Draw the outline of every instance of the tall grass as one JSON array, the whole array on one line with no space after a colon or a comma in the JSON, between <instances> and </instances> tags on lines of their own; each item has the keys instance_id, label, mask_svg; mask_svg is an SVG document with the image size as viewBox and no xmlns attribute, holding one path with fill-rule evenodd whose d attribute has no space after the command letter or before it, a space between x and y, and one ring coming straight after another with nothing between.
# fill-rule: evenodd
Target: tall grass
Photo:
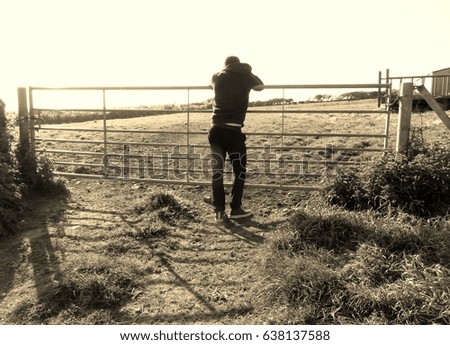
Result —
<instances>
[{"instance_id":1,"label":"tall grass","mask_svg":"<svg viewBox=\"0 0 450 345\"><path fill-rule=\"evenodd\" d=\"M264 305L270 304L283 311L278 316L277 323L359 324L448 324L450 320L450 305L447 300L450 293L450 256L448 250L450 243L450 219L442 217L431 221L409 216L403 213L381 217L375 211L355 212L310 201L304 209L295 213L262 255L263 259L262 279L258 287Z\"/></svg>"}]
</instances>

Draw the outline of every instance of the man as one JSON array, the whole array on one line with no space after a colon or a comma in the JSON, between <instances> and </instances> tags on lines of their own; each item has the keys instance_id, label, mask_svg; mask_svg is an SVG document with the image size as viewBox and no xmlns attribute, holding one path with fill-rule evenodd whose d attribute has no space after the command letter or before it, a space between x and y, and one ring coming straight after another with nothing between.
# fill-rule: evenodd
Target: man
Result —
<instances>
[{"instance_id":1,"label":"man","mask_svg":"<svg viewBox=\"0 0 450 345\"><path fill-rule=\"evenodd\" d=\"M227 155L232 165L234 179L231 194L231 209L229 219L239 219L251 217L253 213L243 210L242 201L246 172L246 138L241 129L243 127L248 106L250 90L260 91L264 89L264 84L258 77L253 74L251 66L245 63L241 63L237 56L228 56L225 61L225 67L219 72L213 75L210 85L214 91L214 99L211 129L208 136L212 155L212 203L215 209L215 216L217 223L225 220L225 194L223 180L223 173L224 165Z\"/></svg>"}]
</instances>

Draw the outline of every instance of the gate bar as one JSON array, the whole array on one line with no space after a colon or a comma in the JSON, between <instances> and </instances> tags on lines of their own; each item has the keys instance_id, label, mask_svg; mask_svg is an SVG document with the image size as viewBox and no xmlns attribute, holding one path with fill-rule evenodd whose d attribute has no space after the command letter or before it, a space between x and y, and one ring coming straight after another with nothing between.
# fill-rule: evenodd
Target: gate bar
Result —
<instances>
[{"instance_id":1,"label":"gate bar","mask_svg":"<svg viewBox=\"0 0 450 345\"><path fill-rule=\"evenodd\" d=\"M205 90L211 90L211 86L133 86L125 87L103 86L67 87L42 87L37 86L33 87L30 87L30 90L117 90L121 91L132 90ZM313 84L283 85L265 85L265 89L312 89L351 88L379 88L390 87L390 83L375 84L371 83L369 84Z\"/></svg>"},{"instance_id":2,"label":"gate bar","mask_svg":"<svg viewBox=\"0 0 450 345\"><path fill-rule=\"evenodd\" d=\"M176 185L207 186L210 186L210 182L198 181L174 180L169 180L146 178L140 178L129 177L125 178L121 178L123 180L141 182L148 182L154 184L158 184L165 185L169 184ZM290 190L314 191L318 191L322 188L316 186L300 185L296 185L264 184L248 184L245 188L273 189ZM57 172L54 174L61 176L74 177L96 179L107 179L118 180L118 178L113 176L90 174L84 174L61 172ZM225 186L230 187L233 185L230 183L224 183Z\"/></svg>"},{"instance_id":3,"label":"gate bar","mask_svg":"<svg viewBox=\"0 0 450 345\"><path fill-rule=\"evenodd\" d=\"M294 132L286 133L282 134L281 132L246 132L246 135L258 135L281 136L281 135L288 136L306 136L329 137L371 137L378 138L385 137L385 134L355 133L309 133ZM186 131L167 131L135 130L117 130L111 129L107 131L110 132L138 133L159 134L186 134ZM50 130L73 131L83 131L100 132L104 131L101 129L93 129L75 128L53 127L40 127L39 130ZM205 135L208 133L205 131L193 131L189 133L192 135ZM57 141L57 139L49 139L44 140L51 141ZM143 145L146 143L138 143ZM108 142L111 143L117 143L115 142Z\"/></svg>"},{"instance_id":4,"label":"gate bar","mask_svg":"<svg viewBox=\"0 0 450 345\"><path fill-rule=\"evenodd\" d=\"M387 111L379 110L356 110L350 109L346 110L328 109L319 110L309 109L301 109L293 110L285 109L284 113L297 114L304 113L319 114L323 113L350 114L383 114ZM107 109L107 107L104 111L108 112L133 112L140 113L144 112L154 115L181 114L187 112L187 109L175 110L150 110L128 109ZM103 109L83 109L71 108L67 109L57 108L34 108L35 111L58 111L65 112L95 112L99 113L103 111ZM257 110L252 107L247 110L247 113L265 113L269 114L274 113L280 113L281 111L276 109L272 110ZM199 113L210 114L212 109L204 110L196 110L190 109L188 113Z\"/></svg>"}]
</instances>

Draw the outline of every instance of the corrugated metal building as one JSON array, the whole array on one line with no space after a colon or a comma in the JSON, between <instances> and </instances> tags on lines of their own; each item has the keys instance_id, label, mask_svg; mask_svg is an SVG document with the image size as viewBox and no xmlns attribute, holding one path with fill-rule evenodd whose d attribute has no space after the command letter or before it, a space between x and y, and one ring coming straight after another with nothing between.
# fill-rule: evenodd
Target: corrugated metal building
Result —
<instances>
[{"instance_id":1,"label":"corrugated metal building","mask_svg":"<svg viewBox=\"0 0 450 345\"><path fill-rule=\"evenodd\" d=\"M434 97L441 96L445 96L450 95L450 67L448 68L447 68L435 71L432 72L433 80L432 88L431 92Z\"/></svg>"}]
</instances>

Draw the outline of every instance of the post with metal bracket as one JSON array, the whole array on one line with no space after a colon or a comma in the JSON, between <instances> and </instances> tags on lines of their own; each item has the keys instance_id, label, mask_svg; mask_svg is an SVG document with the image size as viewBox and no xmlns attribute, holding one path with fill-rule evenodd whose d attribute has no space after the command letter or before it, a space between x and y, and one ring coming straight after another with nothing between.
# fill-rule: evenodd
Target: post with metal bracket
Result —
<instances>
[{"instance_id":1,"label":"post with metal bracket","mask_svg":"<svg viewBox=\"0 0 450 345\"><path fill-rule=\"evenodd\" d=\"M413 93L413 83L402 83L400 89L399 105L398 126L397 130L396 153L404 153L409 145L410 130L411 124L412 105Z\"/></svg>"}]
</instances>

